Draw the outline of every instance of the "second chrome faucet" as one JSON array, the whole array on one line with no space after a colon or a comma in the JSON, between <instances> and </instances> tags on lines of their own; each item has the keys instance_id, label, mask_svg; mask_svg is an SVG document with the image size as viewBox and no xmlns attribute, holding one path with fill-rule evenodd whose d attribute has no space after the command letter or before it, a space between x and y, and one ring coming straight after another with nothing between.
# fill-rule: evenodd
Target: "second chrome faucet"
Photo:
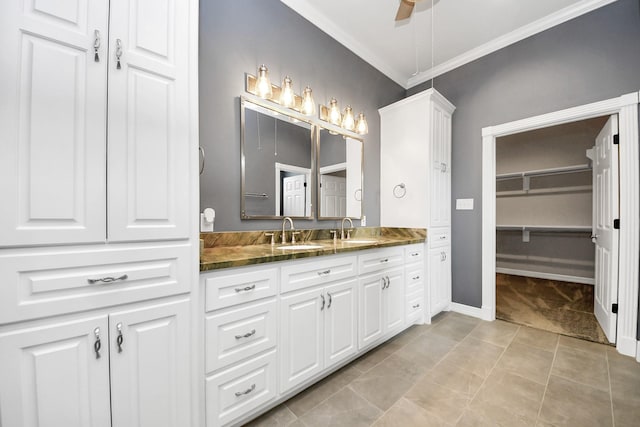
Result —
<instances>
[{"instance_id":1,"label":"second chrome faucet","mask_svg":"<svg viewBox=\"0 0 640 427\"><path fill-rule=\"evenodd\" d=\"M285 217L283 218L282 229L282 233L281 240L282 244L286 244L285 226L288 220L288 223L289 221L292 238L292 243L295 243L295 236L294 232L295 228L294 227L293 220L289 217Z\"/></svg>"}]
</instances>

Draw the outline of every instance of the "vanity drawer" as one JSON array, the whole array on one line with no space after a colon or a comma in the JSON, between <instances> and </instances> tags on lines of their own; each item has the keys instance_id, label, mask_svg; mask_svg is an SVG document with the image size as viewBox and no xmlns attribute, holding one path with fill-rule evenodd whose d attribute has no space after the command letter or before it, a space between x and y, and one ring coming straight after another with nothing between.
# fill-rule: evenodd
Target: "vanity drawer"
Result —
<instances>
[{"instance_id":1,"label":"vanity drawer","mask_svg":"<svg viewBox=\"0 0 640 427\"><path fill-rule=\"evenodd\" d=\"M222 273L207 273L204 278L206 302L206 311L210 311L222 308L257 300L263 298L276 295L277 291L277 268L271 267L257 266L259 267L246 268L232 272L226 271Z\"/></svg>"},{"instance_id":2,"label":"vanity drawer","mask_svg":"<svg viewBox=\"0 0 640 427\"><path fill-rule=\"evenodd\" d=\"M404 265L404 253L402 247L392 247L390 248L384 248L360 255L359 258L359 272L361 275L375 272L385 269Z\"/></svg>"},{"instance_id":3,"label":"vanity drawer","mask_svg":"<svg viewBox=\"0 0 640 427\"><path fill-rule=\"evenodd\" d=\"M415 244L404 248L405 258L405 262L406 264L422 262L424 261L424 244Z\"/></svg>"},{"instance_id":4,"label":"vanity drawer","mask_svg":"<svg viewBox=\"0 0 640 427\"><path fill-rule=\"evenodd\" d=\"M275 297L268 300L232 308L206 316L205 326L206 340L206 372L212 372L275 346L277 341L276 332L276 309L277 305Z\"/></svg>"},{"instance_id":5,"label":"vanity drawer","mask_svg":"<svg viewBox=\"0 0 640 427\"><path fill-rule=\"evenodd\" d=\"M315 261L297 263L292 265L286 265L282 267L281 274L281 292L283 293L301 289L356 276L357 274L357 256L338 256L325 259L321 259L315 258Z\"/></svg>"},{"instance_id":6,"label":"vanity drawer","mask_svg":"<svg viewBox=\"0 0 640 427\"><path fill-rule=\"evenodd\" d=\"M451 228L437 228L435 229L428 229L428 235L429 247L432 248L445 246L450 245L451 241Z\"/></svg>"},{"instance_id":7,"label":"vanity drawer","mask_svg":"<svg viewBox=\"0 0 640 427\"><path fill-rule=\"evenodd\" d=\"M424 277L425 273L423 264L416 265L410 266L406 268L405 278L406 284L405 293L408 295L418 291L422 290L424 285Z\"/></svg>"},{"instance_id":8,"label":"vanity drawer","mask_svg":"<svg viewBox=\"0 0 640 427\"><path fill-rule=\"evenodd\" d=\"M220 373L206 378L206 413L207 427L215 427L229 424L276 397L276 350L267 353L254 358Z\"/></svg>"},{"instance_id":9,"label":"vanity drawer","mask_svg":"<svg viewBox=\"0 0 640 427\"><path fill-rule=\"evenodd\" d=\"M422 315L424 311L424 293L420 291L407 296L406 301L405 313L406 317L406 324L410 324L418 320Z\"/></svg>"},{"instance_id":10,"label":"vanity drawer","mask_svg":"<svg viewBox=\"0 0 640 427\"><path fill-rule=\"evenodd\" d=\"M116 246L87 249L69 248L65 250L47 248L0 257L0 275L3 279L0 288L0 324L98 308L189 292L191 280L189 272L191 247L184 245L139 246L132 248Z\"/></svg>"}]
</instances>

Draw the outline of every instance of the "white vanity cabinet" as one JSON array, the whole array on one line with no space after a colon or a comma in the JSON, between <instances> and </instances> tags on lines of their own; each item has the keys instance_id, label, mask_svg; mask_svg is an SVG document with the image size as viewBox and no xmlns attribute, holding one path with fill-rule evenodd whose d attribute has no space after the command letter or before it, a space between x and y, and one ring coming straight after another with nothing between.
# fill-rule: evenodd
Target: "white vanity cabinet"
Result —
<instances>
[{"instance_id":1,"label":"white vanity cabinet","mask_svg":"<svg viewBox=\"0 0 640 427\"><path fill-rule=\"evenodd\" d=\"M451 121L455 107L438 92L434 89L429 89L380 109L381 123L381 226L394 227L416 227L428 229L428 239L430 243L444 234L449 238L451 233ZM427 286L430 294L443 296L451 294L451 271L446 269L450 262L450 242L449 245L447 263L441 267L438 275L429 273ZM439 311L448 309L450 302L442 301L437 304L431 304L430 317ZM428 269L433 264L428 261Z\"/></svg>"},{"instance_id":2,"label":"white vanity cabinet","mask_svg":"<svg viewBox=\"0 0 640 427\"><path fill-rule=\"evenodd\" d=\"M425 263L424 244L414 244L404 248L405 262L405 320L406 324L410 324L424 321L425 306L428 301L425 298L425 285L426 281L425 274Z\"/></svg>"}]
</instances>

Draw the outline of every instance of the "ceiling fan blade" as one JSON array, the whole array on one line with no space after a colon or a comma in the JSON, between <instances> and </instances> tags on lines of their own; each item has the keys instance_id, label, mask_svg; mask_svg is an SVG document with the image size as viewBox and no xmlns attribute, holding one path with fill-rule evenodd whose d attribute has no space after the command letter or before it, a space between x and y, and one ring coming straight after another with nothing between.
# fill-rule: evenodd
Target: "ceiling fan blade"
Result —
<instances>
[{"instance_id":1,"label":"ceiling fan blade","mask_svg":"<svg viewBox=\"0 0 640 427\"><path fill-rule=\"evenodd\" d=\"M404 0L402 0L400 3L395 20L397 21L409 18L411 15L414 8L415 3Z\"/></svg>"}]
</instances>

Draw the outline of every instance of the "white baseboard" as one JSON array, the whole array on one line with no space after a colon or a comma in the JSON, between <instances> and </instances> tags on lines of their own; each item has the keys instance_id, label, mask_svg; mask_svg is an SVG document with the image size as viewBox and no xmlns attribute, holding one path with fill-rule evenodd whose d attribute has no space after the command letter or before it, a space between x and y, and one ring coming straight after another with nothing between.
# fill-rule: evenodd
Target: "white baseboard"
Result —
<instances>
[{"instance_id":1,"label":"white baseboard","mask_svg":"<svg viewBox=\"0 0 640 427\"><path fill-rule=\"evenodd\" d=\"M536 278L568 282L586 284L590 285L594 285L594 279L585 277L565 275L541 272L506 268L496 267L496 273L501 273L505 274Z\"/></svg>"},{"instance_id":2,"label":"white baseboard","mask_svg":"<svg viewBox=\"0 0 640 427\"><path fill-rule=\"evenodd\" d=\"M640 364L640 341L637 341L637 348L636 355L636 359Z\"/></svg>"},{"instance_id":3,"label":"white baseboard","mask_svg":"<svg viewBox=\"0 0 640 427\"><path fill-rule=\"evenodd\" d=\"M450 304L450 310L461 314L466 315L488 321L492 320L490 314L487 313L487 310L480 308L475 307L457 303L454 302Z\"/></svg>"},{"instance_id":4,"label":"white baseboard","mask_svg":"<svg viewBox=\"0 0 640 427\"><path fill-rule=\"evenodd\" d=\"M619 353L628 356L633 357L637 357L637 349L638 343L635 337L625 337L617 336L616 344L616 348Z\"/></svg>"}]
</instances>

